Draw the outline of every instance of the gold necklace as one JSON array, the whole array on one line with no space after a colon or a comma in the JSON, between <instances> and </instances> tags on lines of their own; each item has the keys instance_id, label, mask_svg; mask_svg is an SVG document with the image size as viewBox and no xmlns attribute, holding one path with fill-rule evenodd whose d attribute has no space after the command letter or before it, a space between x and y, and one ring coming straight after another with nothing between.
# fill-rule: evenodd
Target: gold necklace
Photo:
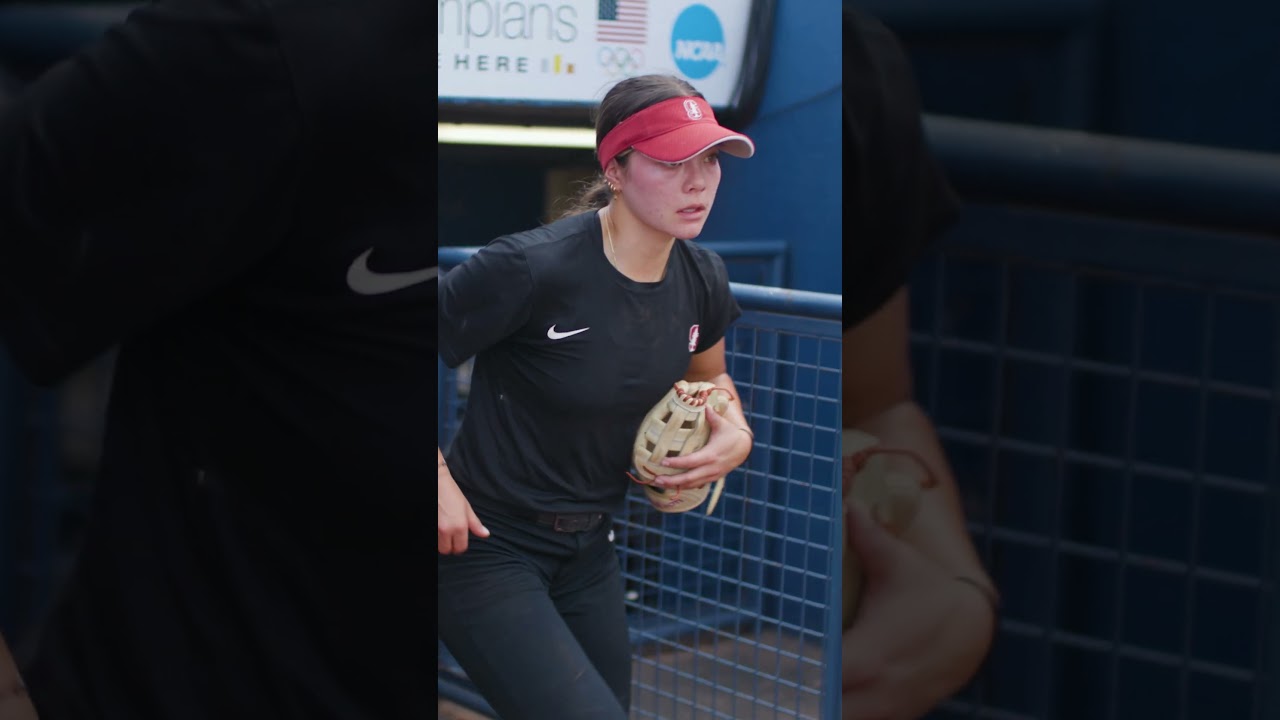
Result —
<instances>
[{"instance_id":1,"label":"gold necklace","mask_svg":"<svg viewBox=\"0 0 1280 720\"><path fill-rule=\"evenodd\" d=\"M621 269L612 237L612 223L611 212L606 215L605 232L606 238L609 243L610 248L613 255L615 267L621 272Z\"/></svg>"},{"instance_id":2,"label":"gold necklace","mask_svg":"<svg viewBox=\"0 0 1280 720\"><path fill-rule=\"evenodd\" d=\"M616 269L623 274L626 275L620 264L613 241L612 222L611 212L605 216L605 237L609 244L613 257L613 261ZM657 280L661 280L662 276L661 274Z\"/></svg>"}]
</instances>

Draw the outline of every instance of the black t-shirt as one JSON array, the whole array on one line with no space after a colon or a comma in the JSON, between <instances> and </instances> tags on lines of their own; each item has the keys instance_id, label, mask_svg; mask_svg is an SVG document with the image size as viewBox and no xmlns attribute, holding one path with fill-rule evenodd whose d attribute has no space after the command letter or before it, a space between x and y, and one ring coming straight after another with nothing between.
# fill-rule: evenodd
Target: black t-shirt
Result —
<instances>
[{"instance_id":1,"label":"black t-shirt","mask_svg":"<svg viewBox=\"0 0 1280 720\"><path fill-rule=\"evenodd\" d=\"M897 289L904 285L915 263L927 247L959 217L959 203L938 164L930 153L922 127L918 93L909 62L895 36L877 20L845 6L843 21L844 194L843 320L846 331L879 309Z\"/></svg>"},{"instance_id":2,"label":"black t-shirt","mask_svg":"<svg viewBox=\"0 0 1280 720\"><path fill-rule=\"evenodd\" d=\"M435 413L433 247L428 167L429 12L420 0L175 0L146 5L82 54L51 69L0 115L0 338L21 368L37 382L54 383L112 347L119 347L98 478L82 549L25 673L42 719L421 718L430 714L427 567L433 541L426 487Z\"/></svg>"},{"instance_id":3,"label":"black t-shirt","mask_svg":"<svg viewBox=\"0 0 1280 720\"><path fill-rule=\"evenodd\" d=\"M527 510L620 512L626 494L633 438L646 413L687 371L692 355L716 344L741 312L732 294L721 258L692 242L675 241L663 279L655 283L636 283L618 272L606 258L598 213L584 213L523 233L498 238L440 279L440 355L451 368L476 356L465 417L447 457L454 477L470 501Z\"/></svg>"}]
</instances>

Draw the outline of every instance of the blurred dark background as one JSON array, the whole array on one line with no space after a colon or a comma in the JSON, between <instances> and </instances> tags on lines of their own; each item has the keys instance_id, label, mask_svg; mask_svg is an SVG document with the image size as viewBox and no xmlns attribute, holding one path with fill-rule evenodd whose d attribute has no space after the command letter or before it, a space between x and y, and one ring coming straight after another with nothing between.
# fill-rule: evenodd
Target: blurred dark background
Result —
<instances>
[{"instance_id":1,"label":"blurred dark background","mask_svg":"<svg viewBox=\"0 0 1280 720\"><path fill-rule=\"evenodd\" d=\"M926 112L1184 143L1269 152L1280 152L1280 4L1269 0L973 0L868 0L856 4L879 17L904 40L915 67Z\"/></svg>"},{"instance_id":2,"label":"blurred dark background","mask_svg":"<svg viewBox=\"0 0 1280 720\"><path fill-rule=\"evenodd\" d=\"M97 464L113 355L106 355L56 388L36 388L19 375L6 351L0 345L0 629L17 654L23 650L75 555ZM0 112L23 85L79 48L100 36L109 23L121 19L140 2L100 2L86 3L45 0L41 2L0 2Z\"/></svg>"},{"instance_id":3,"label":"blurred dark background","mask_svg":"<svg viewBox=\"0 0 1280 720\"><path fill-rule=\"evenodd\" d=\"M978 677L935 718L1166 720L1267 720L1280 717L1278 581L1280 574L1280 96L1280 2L1257 0L873 0L861 3L900 35L916 68L931 142L967 205L959 222L913 277L913 347L920 400L933 413L960 480L975 539L1005 596L1005 607L994 651ZM108 383L109 356L54 391L30 387L0 352L0 631L19 644L28 638L74 553L91 483ZM0 99L123 15L133 3L0 3Z\"/></svg>"},{"instance_id":4,"label":"blurred dark background","mask_svg":"<svg viewBox=\"0 0 1280 720\"><path fill-rule=\"evenodd\" d=\"M979 676L935 717L1234 720L1280 718L1277 520L1280 516L1280 128L1280 3L1257 0L952 0L871 0L851 4L877 15L901 38L915 67L931 144L966 204L961 219L913 277L912 340L919 397L935 417L962 486L973 535L1004 594L1005 606L993 652Z\"/></svg>"}]
</instances>

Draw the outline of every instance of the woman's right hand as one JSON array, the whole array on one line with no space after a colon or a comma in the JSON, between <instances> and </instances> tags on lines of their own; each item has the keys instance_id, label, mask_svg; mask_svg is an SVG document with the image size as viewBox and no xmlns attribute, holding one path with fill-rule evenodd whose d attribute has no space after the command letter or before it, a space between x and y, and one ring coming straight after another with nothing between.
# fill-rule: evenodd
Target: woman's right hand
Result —
<instances>
[{"instance_id":1,"label":"woman's right hand","mask_svg":"<svg viewBox=\"0 0 1280 720\"><path fill-rule=\"evenodd\" d=\"M467 550L470 532L480 537L489 537L490 534L476 515L452 476L446 464L441 462L438 467L438 553L443 554L460 554Z\"/></svg>"}]
</instances>

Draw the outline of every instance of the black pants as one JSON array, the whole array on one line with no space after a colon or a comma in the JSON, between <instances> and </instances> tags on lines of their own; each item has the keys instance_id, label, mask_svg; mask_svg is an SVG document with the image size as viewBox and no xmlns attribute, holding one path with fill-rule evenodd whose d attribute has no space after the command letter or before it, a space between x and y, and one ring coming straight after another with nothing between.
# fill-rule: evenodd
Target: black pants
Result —
<instances>
[{"instance_id":1,"label":"black pants","mask_svg":"<svg viewBox=\"0 0 1280 720\"><path fill-rule=\"evenodd\" d=\"M465 554L438 556L439 637L502 720L626 720L630 703L631 653L618 554L610 537L611 523L607 517L595 528L580 532L559 532L532 519L520 519L474 507L491 534L486 540L472 536Z\"/></svg>"}]
</instances>

